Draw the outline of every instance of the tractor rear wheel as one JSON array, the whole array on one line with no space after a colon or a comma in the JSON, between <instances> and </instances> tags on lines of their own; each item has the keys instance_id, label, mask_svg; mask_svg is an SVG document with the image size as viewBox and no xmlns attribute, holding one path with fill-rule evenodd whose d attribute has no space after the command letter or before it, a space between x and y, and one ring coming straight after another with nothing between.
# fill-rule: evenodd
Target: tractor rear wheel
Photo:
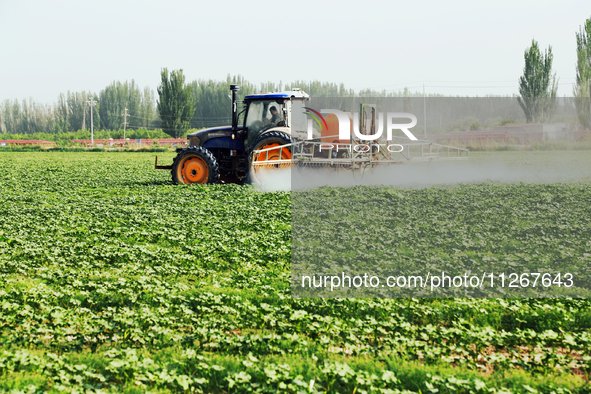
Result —
<instances>
[{"instance_id":1,"label":"tractor rear wheel","mask_svg":"<svg viewBox=\"0 0 591 394\"><path fill-rule=\"evenodd\" d=\"M271 148L293 143L293 140L291 136L283 132L270 132L261 135L255 142L251 150L251 162L262 162L276 160L286 160L291 159L291 147L288 147L280 149L275 149L268 151L268 155L266 152L254 154L253 151Z\"/></svg>"},{"instance_id":2,"label":"tractor rear wheel","mask_svg":"<svg viewBox=\"0 0 591 394\"><path fill-rule=\"evenodd\" d=\"M278 163L274 164L273 161L284 160L291 160L292 156L292 147L279 148L280 146L293 143L293 139L290 135L283 132L271 132L260 135L252 146L249 157L250 159L250 174L252 179L256 180L256 172L265 169L283 168L289 166L289 164L283 163ZM267 152L258 153L254 153L255 150L261 150L275 147L278 149L272 149Z\"/></svg>"},{"instance_id":3,"label":"tractor rear wheel","mask_svg":"<svg viewBox=\"0 0 591 394\"><path fill-rule=\"evenodd\" d=\"M190 184L196 183L200 184L211 183L219 183L219 167L215 158L211 152L205 148L198 146L193 146L182 150L174 159L171 172L173 182L179 184L179 183Z\"/></svg>"}]
</instances>

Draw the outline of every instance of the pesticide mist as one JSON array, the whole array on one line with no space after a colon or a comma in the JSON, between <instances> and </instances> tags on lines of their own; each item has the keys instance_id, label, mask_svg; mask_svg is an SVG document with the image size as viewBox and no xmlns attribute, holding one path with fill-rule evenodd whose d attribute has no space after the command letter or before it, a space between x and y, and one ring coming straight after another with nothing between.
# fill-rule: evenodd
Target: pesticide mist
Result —
<instances>
[{"instance_id":1,"label":"pesticide mist","mask_svg":"<svg viewBox=\"0 0 591 394\"><path fill-rule=\"evenodd\" d=\"M436 185L446 185L488 182L517 183L543 183L586 182L591 180L591 151L508 151L504 152L472 152L467 161L443 162L434 161L430 162L383 166L363 171L349 171L324 168L299 168L294 166L290 169L260 171L253 182L260 191L279 191L302 190L324 186L385 185L407 188L428 187Z\"/></svg>"}]
</instances>

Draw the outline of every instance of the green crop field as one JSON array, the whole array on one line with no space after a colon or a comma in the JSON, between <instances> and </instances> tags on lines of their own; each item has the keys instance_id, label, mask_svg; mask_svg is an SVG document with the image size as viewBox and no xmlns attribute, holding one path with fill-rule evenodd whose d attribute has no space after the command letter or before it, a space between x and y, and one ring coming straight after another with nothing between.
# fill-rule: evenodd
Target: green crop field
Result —
<instances>
[{"instance_id":1,"label":"green crop field","mask_svg":"<svg viewBox=\"0 0 591 394\"><path fill-rule=\"evenodd\" d=\"M221 185L171 185L169 172L153 170L153 153L6 152L0 154L0 390L18 393L64 392L345 393L548 393L591 392L587 382L591 367L591 302L586 299L500 299L457 299L291 298L291 198L288 192L260 192L251 186ZM432 253L443 258L449 250L481 260L490 248L495 259L509 253L516 262L534 258L576 262L584 268L591 264L591 182L562 184L498 184L489 182L424 188L384 188L375 195L383 199L407 198L415 203L396 207L398 215L422 222L419 247L400 249L408 258L420 260ZM573 154L575 166L591 167L591 154L581 151ZM446 213L433 217L432 204L437 199ZM522 238L503 243L503 232ZM164 153L161 161L170 162L174 153ZM510 196L510 202L502 205L500 196ZM544 159L537 153L527 160Z\"/></svg>"}]
</instances>

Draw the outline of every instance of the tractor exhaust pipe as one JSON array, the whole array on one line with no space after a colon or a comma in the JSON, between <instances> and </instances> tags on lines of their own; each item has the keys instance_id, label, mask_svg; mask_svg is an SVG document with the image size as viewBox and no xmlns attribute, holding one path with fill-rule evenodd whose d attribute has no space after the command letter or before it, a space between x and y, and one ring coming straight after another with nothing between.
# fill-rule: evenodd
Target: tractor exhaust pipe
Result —
<instances>
[{"instance_id":1,"label":"tractor exhaust pipe","mask_svg":"<svg viewBox=\"0 0 591 394\"><path fill-rule=\"evenodd\" d=\"M237 93L239 89L239 85L235 84L231 84L230 87L231 92L232 90L232 98L231 96L232 102L232 132L233 136L236 134L238 125L237 100Z\"/></svg>"}]
</instances>

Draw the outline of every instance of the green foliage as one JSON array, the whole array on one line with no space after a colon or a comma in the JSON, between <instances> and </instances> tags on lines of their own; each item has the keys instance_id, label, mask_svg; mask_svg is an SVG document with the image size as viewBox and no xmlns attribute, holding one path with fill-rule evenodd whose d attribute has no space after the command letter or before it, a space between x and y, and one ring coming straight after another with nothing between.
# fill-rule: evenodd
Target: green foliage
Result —
<instances>
[{"instance_id":1,"label":"green foliage","mask_svg":"<svg viewBox=\"0 0 591 394\"><path fill-rule=\"evenodd\" d=\"M0 106L0 132L4 133L25 134L31 134L42 132L53 134L65 132L72 132L86 127L90 128L90 110L87 101L90 97L97 97L89 92L70 93L60 94L57 105L52 106L35 103L32 99L24 100L20 104L16 101L5 100ZM95 129L100 128L100 119L98 112L99 104L93 108L93 120Z\"/></svg>"},{"instance_id":2,"label":"green foliage","mask_svg":"<svg viewBox=\"0 0 591 394\"><path fill-rule=\"evenodd\" d=\"M590 209L580 202L591 200L591 187L578 185L520 185L491 183L479 185L465 185L405 191L380 187L323 188L292 193L292 233L293 237L292 254L293 290L299 296L345 296L349 297L388 296L404 297L501 296L550 296L554 295L587 296L591 293L591 280L586 267L591 258L588 252L586 239L591 236L591 220L585 217ZM508 287L501 288L500 278L493 287L488 283L478 288L437 288L433 291L429 286L387 288L383 286L386 276L436 275L442 271L451 276L474 272L517 273L543 272L554 277L569 272L577 278L570 289L563 287ZM367 273L380 278L381 287L351 287L323 288L301 287L301 275L328 275L343 271L352 276ZM351 234L384 234L376 237L359 237ZM537 206L536 211L529 211L521 206ZM566 228L558 223L569 223Z\"/></svg>"},{"instance_id":3,"label":"green foliage","mask_svg":"<svg viewBox=\"0 0 591 394\"><path fill-rule=\"evenodd\" d=\"M153 154L136 153L51 153L7 153L0 155L0 333L0 390L27 392L61 391L114 392L258 392L429 393L551 393L586 392L585 381L576 376L587 376L591 368L591 302L586 299L308 299L291 298L291 194L284 192L262 193L250 186L222 185L172 185L167 171L152 170ZM572 258L573 253L588 247L591 191L588 183L564 185L465 185L459 188L395 189L411 204L395 206L400 214L427 222L414 237L422 236L425 254L431 247L457 249L457 254L469 254L482 243L499 242L499 248L507 248L494 226L520 226L523 243L511 254L516 258ZM454 206L454 217L431 215L436 201ZM408 258L420 258L420 249L403 251ZM491 227L490 240L477 230ZM175 153L164 153L160 159L170 161ZM376 199L389 191L376 191Z\"/></svg>"},{"instance_id":4,"label":"green foliage","mask_svg":"<svg viewBox=\"0 0 591 394\"><path fill-rule=\"evenodd\" d=\"M157 102L157 106L162 122L162 128L164 132L175 138L183 136L190 126L189 122L193 116L195 109L195 101L191 93L191 87L185 85L185 77L182 70L174 70L169 74L168 69L164 68L161 72L161 83L157 88L159 99Z\"/></svg>"},{"instance_id":5,"label":"green foliage","mask_svg":"<svg viewBox=\"0 0 591 394\"><path fill-rule=\"evenodd\" d=\"M239 95L239 99L243 99L247 95L257 93L258 89L252 84L247 81L240 75L232 77L228 75L226 81L202 80L196 80L189 84L191 91L196 103L193 117L191 121L191 126L198 128L219 126L231 124L231 101L229 88L231 84L237 84L240 86Z\"/></svg>"},{"instance_id":6,"label":"green foliage","mask_svg":"<svg viewBox=\"0 0 591 394\"><path fill-rule=\"evenodd\" d=\"M114 81L97 95L90 92L68 92L59 96L57 102L52 105L42 105L30 99L21 102L6 100L0 104L0 133L25 134L29 135L39 133L56 134L86 129L90 129L90 117L89 108L86 102L90 97L98 98L98 102L93 111L94 130L102 129L117 130L122 128L124 109L128 108L128 128L163 128L163 118L158 118L156 104L153 91L146 86L142 91L133 80L124 82ZM423 97L421 92L411 92L407 89L403 92L364 90L357 93L341 84L316 81L298 81L288 84L268 82L256 86L240 75L232 76L228 75L225 81L206 80L200 79L188 84L195 103L194 111L190 117L190 128L201 128L231 124L231 105L229 95L229 84L240 84L239 98L255 93L288 90L292 88L300 88L312 95L319 97L351 97L355 96L372 97L409 97ZM430 97L441 96L430 93Z\"/></svg>"},{"instance_id":7,"label":"green foliage","mask_svg":"<svg viewBox=\"0 0 591 394\"><path fill-rule=\"evenodd\" d=\"M114 81L108 86L100 92L100 109L99 111L102 123L106 129L113 130L123 129L125 107L128 111L127 119L128 127L133 128L150 127L157 116L154 105L155 101L153 91L147 87L143 91L132 81L123 83Z\"/></svg>"},{"instance_id":8,"label":"green foliage","mask_svg":"<svg viewBox=\"0 0 591 394\"><path fill-rule=\"evenodd\" d=\"M532 44L524 53L525 64L523 74L519 80L519 92L522 97L518 97L518 101L526 117L527 123L536 122L544 122L550 120L556 108L556 100L557 84L555 73L552 75L552 67L553 57L551 45L542 55L536 41L532 39Z\"/></svg>"},{"instance_id":9,"label":"green foliage","mask_svg":"<svg viewBox=\"0 0 591 394\"><path fill-rule=\"evenodd\" d=\"M511 124L516 123L518 122L514 119L510 119L506 118L499 121L499 126L504 126L508 124Z\"/></svg>"},{"instance_id":10,"label":"green foliage","mask_svg":"<svg viewBox=\"0 0 591 394\"><path fill-rule=\"evenodd\" d=\"M591 94L591 18L589 18L576 34L577 48L576 81L573 91L577 113L580 122L585 128L590 128Z\"/></svg>"},{"instance_id":11,"label":"green foliage","mask_svg":"<svg viewBox=\"0 0 591 394\"><path fill-rule=\"evenodd\" d=\"M443 365L434 367L387 357L380 362L354 361L336 357L319 362L316 358L302 359L307 365L283 358L255 356L251 353L231 359L199 354L192 349L174 349L175 354L151 354L131 348L105 350L95 353L91 359L53 352L37 353L25 350L5 351L0 360L5 377L0 379L0 389L22 388L25 393L35 393L53 389L62 392L76 392L77 387L84 386L88 392L144 392L148 389L159 392L256 393L376 393L395 394L436 393L466 393L499 394L526 393L566 393L586 392L577 379L564 376L536 378L517 372L508 372L505 376L496 378L468 370L457 372Z\"/></svg>"}]
</instances>

